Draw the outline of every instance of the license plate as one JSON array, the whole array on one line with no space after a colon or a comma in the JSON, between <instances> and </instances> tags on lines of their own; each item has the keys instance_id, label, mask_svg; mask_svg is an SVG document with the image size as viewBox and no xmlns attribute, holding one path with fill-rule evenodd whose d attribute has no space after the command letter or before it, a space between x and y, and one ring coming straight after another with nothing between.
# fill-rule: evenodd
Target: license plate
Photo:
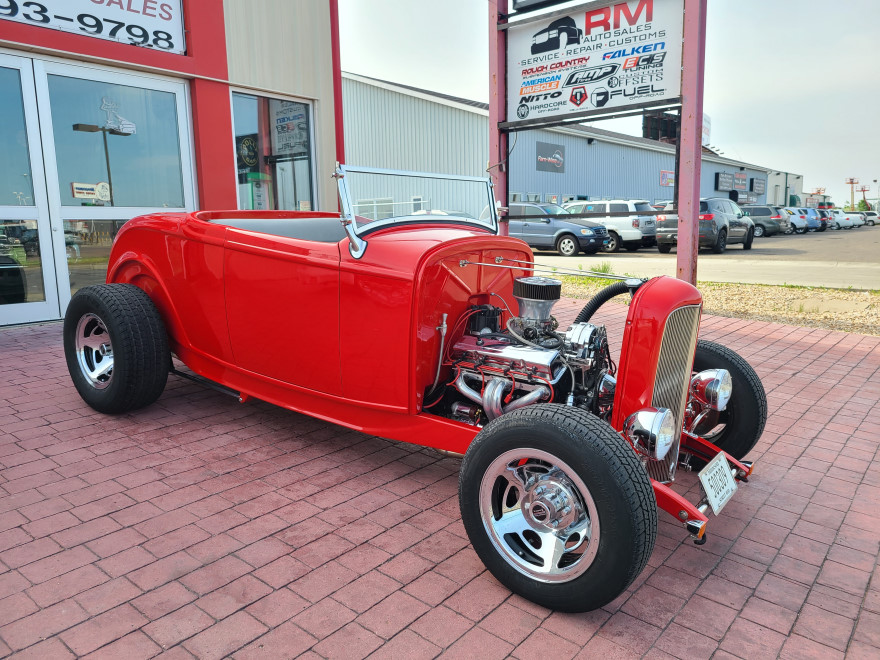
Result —
<instances>
[{"instance_id":1,"label":"license plate","mask_svg":"<svg viewBox=\"0 0 880 660\"><path fill-rule=\"evenodd\" d=\"M714 514L718 515L737 490L738 486L732 474L730 465L723 453L719 453L700 471L698 475Z\"/></svg>"}]
</instances>

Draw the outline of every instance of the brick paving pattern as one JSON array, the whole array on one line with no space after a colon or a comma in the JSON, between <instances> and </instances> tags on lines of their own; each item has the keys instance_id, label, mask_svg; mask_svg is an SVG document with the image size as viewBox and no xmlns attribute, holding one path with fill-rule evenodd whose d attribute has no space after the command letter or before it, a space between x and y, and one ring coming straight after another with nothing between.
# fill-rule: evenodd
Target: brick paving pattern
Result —
<instances>
[{"instance_id":1,"label":"brick paving pattern","mask_svg":"<svg viewBox=\"0 0 880 660\"><path fill-rule=\"evenodd\" d=\"M681 526L661 512L657 545L647 568L626 593L605 608L582 615L554 613L511 594L487 573L468 543L457 510L458 461L409 445L371 437L254 401L244 404L172 376L160 402L134 414L110 417L93 412L75 393L64 366L60 323L0 330L0 656L42 658L315 658L637 658L880 658L880 462L875 418L880 414L880 338L716 317L704 317L701 336L727 344L751 362L762 378L771 404L767 429L754 453L756 473L708 529L708 543L694 547ZM620 345L625 308L607 304L597 317ZM562 300L554 311L563 323L571 320L584 301ZM696 475L684 472L676 487L696 496Z\"/></svg>"}]
</instances>

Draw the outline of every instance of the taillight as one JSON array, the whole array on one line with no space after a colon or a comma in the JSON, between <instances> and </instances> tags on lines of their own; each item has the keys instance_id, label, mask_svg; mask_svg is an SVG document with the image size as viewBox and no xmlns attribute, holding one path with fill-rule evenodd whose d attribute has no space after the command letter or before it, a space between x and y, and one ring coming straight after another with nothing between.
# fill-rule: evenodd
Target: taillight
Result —
<instances>
[{"instance_id":1,"label":"taillight","mask_svg":"<svg viewBox=\"0 0 880 660\"><path fill-rule=\"evenodd\" d=\"M641 227L640 226L640 222L639 219L634 219L631 221L632 227L637 228Z\"/></svg>"},{"instance_id":2,"label":"taillight","mask_svg":"<svg viewBox=\"0 0 880 660\"><path fill-rule=\"evenodd\" d=\"M779 215L773 215L775 216L771 216L771 219L777 220L781 219L781 216Z\"/></svg>"},{"instance_id":3,"label":"taillight","mask_svg":"<svg viewBox=\"0 0 880 660\"><path fill-rule=\"evenodd\" d=\"M800 219L806 220L806 216L804 215L799 215Z\"/></svg>"},{"instance_id":4,"label":"taillight","mask_svg":"<svg viewBox=\"0 0 880 660\"><path fill-rule=\"evenodd\" d=\"M664 215L658 215L657 217L657 221L660 222L662 222L666 220L668 216Z\"/></svg>"},{"instance_id":5,"label":"taillight","mask_svg":"<svg viewBox=\"0 0 880 660\"><path fill-rule=\"evenodd\" d=\"M711 213L707 214L700 214L698 217L699 220L704 221L709 221L714 220L715 215Z\"/></svg>"}]
</instances>

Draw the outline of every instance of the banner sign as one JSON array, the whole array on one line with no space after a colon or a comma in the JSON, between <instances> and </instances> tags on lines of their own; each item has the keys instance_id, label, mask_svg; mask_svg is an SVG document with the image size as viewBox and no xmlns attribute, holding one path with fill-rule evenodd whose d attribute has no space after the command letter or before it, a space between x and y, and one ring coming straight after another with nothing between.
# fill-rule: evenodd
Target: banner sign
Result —
<instances>
[{"instance_id":1,"label":"banner sign","mask_svg":"<svg viewBox=\"0 0 880 660\"><path fill-rule=\"evenodd\" d=\"M715 191L726 192L734 189L734 179L733 174L726 172L715 172Z\"/></svg>"},{"instance_id":2,"label":"banner sign","mask_svg":"<svg viewBox=\"0 0 880 660\"><path fill-rule=\"evenodd\" d=\"M737 172L733 174L734 184L733 186L735 190L744 191L748 190L748 175L743 172Z\"/></svg>"},{"instance_id":3,"label":"banner sign","mask_svg":"<svg viewBox=\"0 0 880 660\"><path fill-rule=\"evenodd\" d=\"M683 15L683 0L629 0L598 8L573 10L570 14L548 20L533 21L510 27L508 31L507 80L507 120L550 119L587 111L621 110L649 102L673 100L680 98Z\"/></svg>"},{"instance_id":4,"label":"banner sign","mask_svg":"<svg viewBox=\"0 0 880 660\"><path fill-rule=\"evenodd\" d=\"M660 184L658 184L662 187L675 187L675 171L660 170Z\"/></svg>"},{"instance_id":5,"label":"banner sign","mask_svg":"<svg viewBox=\"0 0 880 660\"><path fill-rule=\"evenodd\" d=\"M766 179L751 178L751 191L759 195L765 194L766 190Z\"/></svg>"},{"instance_id":6,"label":"banner sign","mask_svg":"<svg viewBox=\"0 0 880 660\"><path fill-rule=\"evenodd\" d=\"M22 0L0 0L0 20L8 20L28 25L47 28L180 54L185 53L182 0L41 0L37 2Z\"/></svg>"},{"instance_id":7,"label":"banner sign","mask_svg":"<svg viewBox=\"0 0 880 660\"><path fill-rule=\"evenodd\" d=\"M561 174L565 172L565 146L537 141L536 144L536 170Z\"/></svg>"}]
</instances>

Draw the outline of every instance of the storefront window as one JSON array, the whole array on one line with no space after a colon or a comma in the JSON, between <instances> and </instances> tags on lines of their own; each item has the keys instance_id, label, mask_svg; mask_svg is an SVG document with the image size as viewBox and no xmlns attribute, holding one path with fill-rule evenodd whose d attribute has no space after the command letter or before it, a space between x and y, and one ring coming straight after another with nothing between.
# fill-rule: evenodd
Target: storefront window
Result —
<instances>
[{"instance_id":1,"label":"storefront window","mask_svg":"<svg viewBox=\"0 0 880 660\"><path fill-rule=\"evenodd\" d=\"M50 74L48 81L61 201L63 206L99 206L180 208L185 207L176 100L175 93Z\"/></svg>"},{"instance_id":2,"label":"storefront window","mask_svg":"<svg viewBox=\"0 0 880 660\"><path fill-rule=\"evenodd\" d=\"M239 204L241 209L272 210L313 210L311 123L309 107L306 103L237 94L232 94L238 182Z\"/></svg>"},{"instance_id":3,"label":"storefront window","mask_svg":"<svg viewBox=\"0 0 880 660\"><path fill-rule=\"evenodd\" d=\"M21 206L34 206L33 187L30 168L22 93L18 69L0 68L0 155L0 205Z\"/></svg>"}]
</instances>

